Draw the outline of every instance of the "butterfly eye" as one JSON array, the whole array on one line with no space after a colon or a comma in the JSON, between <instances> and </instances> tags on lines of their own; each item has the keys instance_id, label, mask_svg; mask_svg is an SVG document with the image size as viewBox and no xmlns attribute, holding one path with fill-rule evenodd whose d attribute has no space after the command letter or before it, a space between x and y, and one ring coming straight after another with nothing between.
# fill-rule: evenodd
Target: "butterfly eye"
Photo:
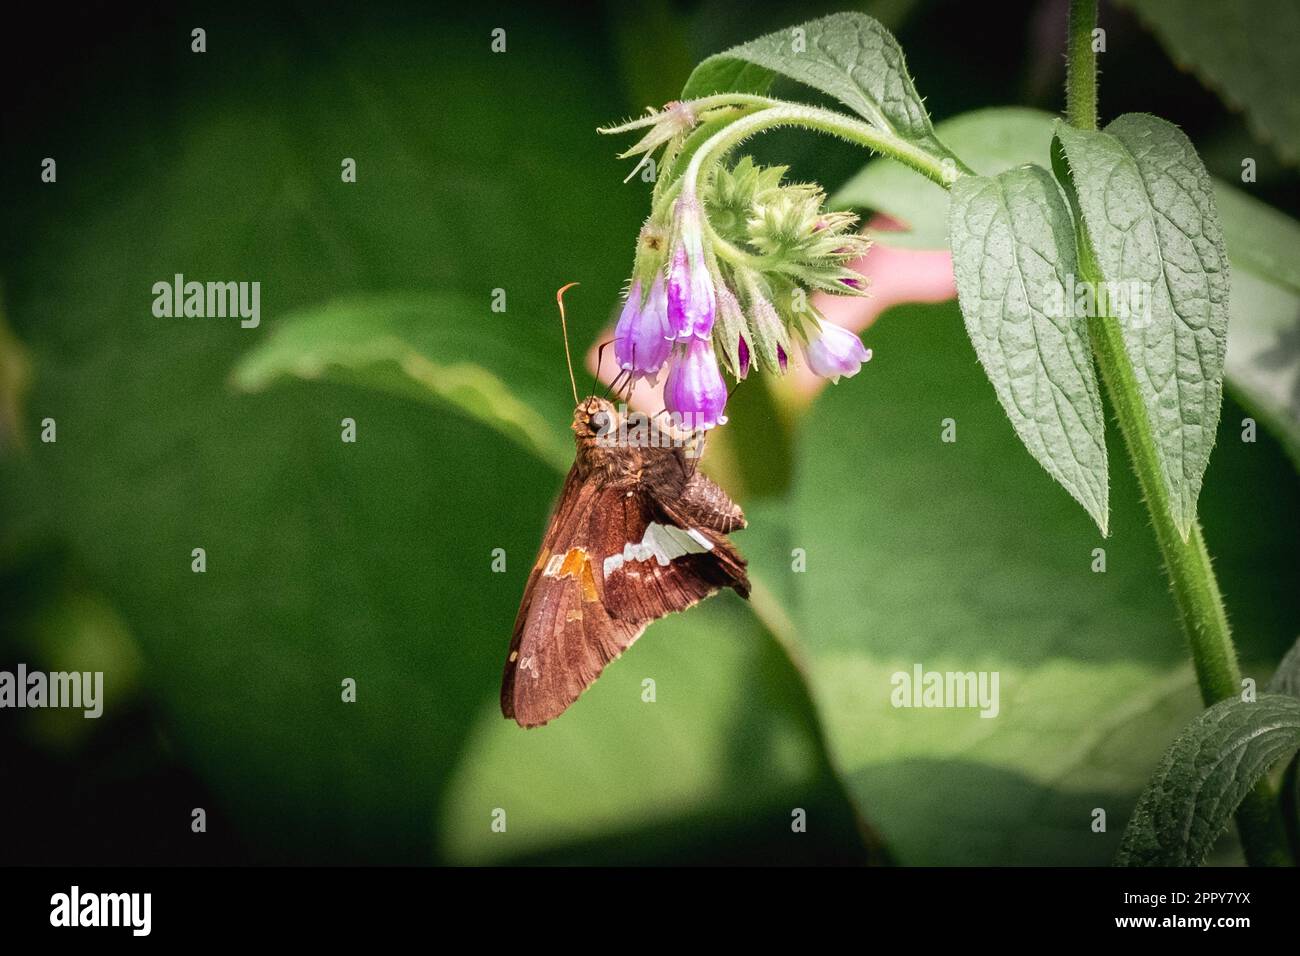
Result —
<instances>
[{"instance_id":1,"label":"butterfly eye","mask_svg":"<svg viewBox=\"0 0 1300 956\"><path fill-rule=\"evenodd\" d=\"M609 414L603 411L599 411L590 417L589 424L590 430L594 433L599 433L605 431L609 425Z\"/></svg>"}]
</instances>

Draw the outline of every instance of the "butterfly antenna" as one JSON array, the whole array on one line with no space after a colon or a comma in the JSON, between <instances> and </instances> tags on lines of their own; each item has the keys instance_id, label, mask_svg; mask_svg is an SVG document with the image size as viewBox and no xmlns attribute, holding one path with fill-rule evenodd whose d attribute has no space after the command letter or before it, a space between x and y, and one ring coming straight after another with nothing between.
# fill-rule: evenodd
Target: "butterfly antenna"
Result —
<instances>
[{"instance_id":1,"label":"butterfly antenna","mask_svg":"<svg viewBox=\"0 0 1300 956\"><path fill-rule=\"evenodd\" d=\"M566 361L574 398L575 407L579 404L579 400L576 385L567 331L567 324L563 299L565 291L580 283L573 282L565 285L557 290L556 297L560 315L565 348Z\"/></svg>"}]
</instances>

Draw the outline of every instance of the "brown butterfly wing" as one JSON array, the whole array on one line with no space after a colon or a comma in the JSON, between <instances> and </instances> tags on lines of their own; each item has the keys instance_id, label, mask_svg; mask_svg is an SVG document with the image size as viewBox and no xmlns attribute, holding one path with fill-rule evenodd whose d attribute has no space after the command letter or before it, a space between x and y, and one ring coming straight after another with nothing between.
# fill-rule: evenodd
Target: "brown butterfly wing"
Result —
<instances>
[{"instance_id":1,"label":"brown butterfly wing","mask_svg":"<svg viewBox=\"0 0 1300 956\"><path fill-rule=\"evenodd\" d=\"M514 625L511 652L515 652L530 605L536 581L541 574L547 559L553 552L556 540L567 525L582 489L583 482L576 463L568 474L550 519L534 565L528 579ZM503 682L503 705L505 686ZM508 662L507 673L511 670Z\"/></svg>"},{"instance_id":2,"label":"brown butterfly wing","mask_svg":"<svg viewBox=\"0 0 1300 956\"><path fill-rule=\"evenodd\" d=\"M621 547L624 491L616 487L578 480L571 474L527 586L517 619L502 680L501 703L503 715L526 727L539 726L559 715L597 678L607 663L623 652L644 630L644 626L611 617L600 592L598 556L608 547Z\"/></svg>"}]
</instances>

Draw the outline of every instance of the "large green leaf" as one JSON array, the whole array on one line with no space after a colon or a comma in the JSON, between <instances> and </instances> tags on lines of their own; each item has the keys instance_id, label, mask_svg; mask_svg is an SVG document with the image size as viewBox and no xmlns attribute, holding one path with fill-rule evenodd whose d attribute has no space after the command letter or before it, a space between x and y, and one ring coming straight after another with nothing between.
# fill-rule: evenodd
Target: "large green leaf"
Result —
<instances>
[{"instance_id":1,"label":"large green leaf","mask_svg":"<svg viewBox=\"0 0 1300 956\"><path fill-rule=\"evenodd\" d=\"M1229 385L1253 414L1260 418L1281 438L1295 463L1300 467L1300 269L1293 251L1300 247L1300 223L1227 184L1216 182L1215 191L1233 271L1231 309L1225 370Z\"/></svg>"},{"instance_id":2,"label":"large green leaf","mask_svg":"<svg viewBox=\"0 0 1300 956\"><path fill-rule=\"evenodd\" d=\"M1300 44L1300 8L1291 0L1255 0L1248 4L1224 3L1219 0L1123 0L1135 8L1141 20L1151 27L1176 64L1192 71L1231 107L1244 112L1253 131L1276 148L1279 154L1293 166L1300 162L1300 98L1294 80L1294 52Z\"/></svg>"},{"instance_id":3,"label":"large green leaf","mask_svg":"<svg viewBox=\"0 0 1300 956\"><path fill-rule=\"evenodd\" d=\"M1220 411L1229 304L1228 264L1209 178L1190 140L1172 124L1148 114L1125 114L1099 132L1079 131L1060 123L1057 128L1092 250L1104 280L1141 293L1148 306L1141 315L1117 320L1157 450L1175 524L1185 537L1195 520L1197 499L1214 440Z\"/></svg>"},{"instance_id":4,"label":"large green leaf","mask_svg":"<svg viewBox=\"0 0 1300 956\"><path fill-rule=\"evenodd\" d=\"M315 11L308 19L330 43L303 56L247 15L224 32L248 40L210 53L213 69L194 72L195 57L178 58L183 96L131 99L132 86L104 77L105 98L82 116L55 117L48 135L54 155L94 155L95 163L61 165L57 191L27 177L3 182L5 208L29 227L3 247L9 320L32 355L33 382L22 423L30 439L43 416L57 418L59 442L0 460L1 553L43 534L66 545L140 645L143 681L174 750L216 794L211 838L265 860L411 862L477 858L464 835L442 829L481 812L475 788L460 785L505 748L553 755L558 739L586 757L603 790L566 791L561 760L520 759L510 804L533 856L574 846L607 860L708 858L697 830L672 826L674 815L709 816L758 859L862 858L855 822L825 765L805 693L774 640L735 608L702 608L658 626L551 730L527 734L492 713L513 615L560 477L558 452L571 411L553 291L566 280L583 280L568 302L575 346L590 341L624 280L645 196L623 188L594 127L625 106L610 94L598 52L548 70L555 48L591 49L545 15L519 13L510 26L510 53L495 56L477 25L429 29L380 18L357 32L345 15ZM262 323L254 330L224 319L157 319L150 313L150 286L179 272L188 278L261 281ZM689 687L691 719L672 720L673 750L621 714L649 707L619 692L643 676L640 662L659 679L661 714ZM806 843L749 816L751 791L769 807L816 806ZM237 380L269 387L254 393L230 387L231 370L250 353ZM357 183L339 181L343 156L357 158ZM192 548L207 549L207 573L191 573ZM340 441L341 418L356 419L357 442ZM357 703L341 702L341 681L357 680ZM507 312L491 312L492 289L506 289ZM515 109L523 102L566 103L564 110ZM505 550L507 572L492 573L493 548ZM176 821L178 841L189 837L187 808ZM140 156L166 156L141 176ZM233 821L239 833L215 833L218 819ZM628 833L656 833L633 848Z\"/></svg>"},{"instance_id":5,"label":"large green leaf","mask_svg":"<svg viewBox=\"0 0 1300 956\"><path fill-rule=\"evenodd\" d=\"M607 671L578 704L580 712L525 734L502 721L495 705L485 705L476 715L469 746L476 759L460 764L437 828L450 861L476 864L524 859L541 862L652 862L663 858L664 831L684 829L713 863L735 858L757 862L766 851L785 861L861 862L870 858L856 839L839 788L831 783L823 750L808 743L816 738L816 718L789 661L737 599L725 597L661 622ZM745 834L756 845L745 850L726 844L739 819L753 819ZM592 832L618 834L617 849L590 847ZM807 812L807 832L792 831L792 815L797 808ZM491 829L492 812L499 808L506 812L506 832ZM647 679L654 681L654 702L645 702Z\"/></svg>"},{"instance_id":6,"label":"large green leaf","mask_svg":"<svg viewBox=\"0 0 1300 956\"><path fill-rule=\"evenodd\" d=\"M1268 693L1288 695L1294 697L1300 698L1300 639L1287 651L1265 689Z\"/></svg>"},{"instance_id":7,"label":"large green leaf","mask_svg":"<svg viewBox=\"0 0 1300 956\"><path fill-rule=\"evenodd\" d=\"M1222 225L1225 244L1235 267L1246 269L1255 274L1287 287L1300 295L1300 259L1293 253L1300 241L1300 223L1247 193L1240 188L1216 180L1214 184L1216 204Z\"/></svg>"},{"instance_id":8,"label":"large green leaf","mask_svg":"<svg viewBox=\"0 0 1300 956\"><path fill-rule=\"evenodd\" d=\"M558 470L566 470L572 458L572 442L566 432L571 396L555 373L555 356L542 356L503 322L493 322L482 306L462 295L444 293L428 297L407 296L346 300L284 316L263 343L240 361L233 378L238 387L255 392L288 375L312 381L324 377L379 388L405 396L441 402L484 422Z\"/></svg>"},{"instance_id":9,"label":"large green leaf","mask_svg":"<svg viewBox=\"0 0 1300 956\"><path fill-rule=\"evenodd\" d=\"M1196 866L1203 862L1246 795L1274 764L1290 758L1300 747L1300 699L1267 693L1252 702L1234 698L1217 703L1198 716L1175 741L1161 761L1132 815L1116 858L1118 866Z\"/></svg>"},{"instance_id":10,"label":"large green leaf","mask_svg":"<svg viewBox=\"0 0 1300 956\"><path fill-rule=\"evenodd\" d=\"M1029 165L992 177L965 177L954 184L950 219L951 245L960 304L968 333L983 366L1018 436L1033 456L1086 509L1105 536L1107 527L1108 483L1104 422L1085 316L1075 314L1073 283L1078 272L1075 235L1070 212L1052 176L1042 167Z\"/></svg>"},{"instance_id":11,"label":"large green leaf","mask_svg":"<svg viewBox=\"0 0 1300 956\"><path fill-rule=\"evenodd\" d=\"M779 74L838 99L873 125L922 148L941 160L952 155L935 135L930 119L906 67L903 52L890 32L874 19L862 13L840 13L780 30L707 58L694 69L682 92L683 100L721 92L766 93Z\"/></svg>"},{"instance_id":12,"label":"large green leaf","mask_svg":"<svg viewBox=\"0 0 1300 956\"><path fill-rule=\"evenodd\" d=\"M1052 490L1022 451L971 352L955 306L892 309L868 333L876 357L863 375L822 392L801 427L788 539L749 543L755 577L790 595L798 641L833 755L852 792L904 863L1108 863L1114 856L1122 824L1165 746L1199 709L1199 699L1148 522L1129 468L1114 469L1111 492L1111 537L1105 540L1073 502ZM1224 440L1212 467L1201 515L1246 661L1264 669L1279 657L1298 610L1295 595L1279 592L1273 572L1296 561L1297 543L1285 515L1300 503L1287 465L1273 444ZM997 671L1000 675L1000 714L986 720L972 710L891 707L891 676L919 664L930 671ZM1270 487L1269 501L1240 496L1240 487ZM945 417L956 420L956 443L940 440ZM1107 811L1107 832L1092 832L1094 808ZM790 551L805 550L807 571L792 571ZM1105 573L1093 573L1096 548L1105 548Z\"/></svg>"},{"instance_id":13,"label":"large green leaf","mask_svg":"<svg viewBox=\"0 0 1300 956\"><path fill-rule=\"evenodd\" d=\"M1233 273L1232 308L1225 372L1231 390L1254 416L1283 442L1296 466L1300 469L1300 296L1287 287L1239 269Z\"/></svg>"}]
</instances>

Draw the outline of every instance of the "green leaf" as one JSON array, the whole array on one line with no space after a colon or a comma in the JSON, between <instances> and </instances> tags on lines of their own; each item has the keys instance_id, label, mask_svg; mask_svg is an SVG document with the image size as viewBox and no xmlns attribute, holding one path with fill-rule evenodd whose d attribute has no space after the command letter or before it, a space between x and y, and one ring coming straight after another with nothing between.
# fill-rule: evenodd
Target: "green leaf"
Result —
<instances>
[{"instance_id":1,"label":"green leaf","mask_svg":"<svg viewBox=\"0 0 1300 956\"><path fill-rule=\"evenodd\" d=\"M1293 251L1300 246L1300 225L1294 219L1243 191L1220 180L1214 181L1216 203L1222 224L1225 244L1235 267L1242 268L1300 293L1300 263Z\"/></svg>"},{"instance_id":2,"label":"green leaf","mask_svg":"<svg viewBox=\"0 0 1300 956\"><path fill-rule=\"evenodd\" d=\"M1234 271L1232 286L1232 313L1225 364L1228 385L1256 419L1280 439L1296 467L1300 469L1300 296L1289 289L1242 270Z\"/></svg>"},{"instance_id":3,"label":"green leaf","mask_svg":"<svg viewBox=\"0 0 1300 956\"><path fill-rule=\"evenodd\" d=\"M1279 664L1274 674L1266 686L1265 691L1271 694L1279 694L1300 698L1300 639L1289 649Z\"/></svg>"},{"instance_id":4,"label":"green leaf","mask_svg":"<svg viewBox=\"0 0 1300 956\"><path fill-rule=\"evenodd\" d=\"M1225 3L1213 0L1123 0L1136 9L1139 19L1151 28L1176 64L1193 72L1232 108L1243 112L1254 134L1275 147L1279 155L1293 166L1300 162L1300 97L1295 82L1294 54L1300 43L1300 8L1291 0L1256 0L1249 4Z\"/></svg>"},{"instance_id":5,"label":"green leaf","mask_svg":"<svg viewBox=\"0 0 1300 956\"><path fill-rule=\"evenodd\" d=\"M1188 138L1172 124L1151 115L1125 114L1099 132L1079 131L1060 123L1057 127L1087 232L1089 246L1105 281L1142 294L1150 313L1118 321L1158 453L1175 524L1186 537L1196 516L1196 504L1219 421L1228 321L1229 293L1228 267L1209 177Z\"/></svg>"},{"instance_id":6,"label":"green leaf","mask_svg":"<svg viewBox=\"0 0 1300 956\"><path fill-rule=\"evenodd\" d=\"M1255 416L1280 438L1295 464L1300 469L1300 272L1293 251L1300 247L1300 223L1233 187L1216 181L1216 196L1233 271L1231 309L1225 370L1228 384Z\"/></svg>"},{"instance_id":7,"label":"green leaf","mask_svg":"<svg viewBox=\"0 0 1300 956\"><path fill-rule=\"evenodd\" d=\"M862 13L840 13L777 31L708 58L695 67L682 92L683 100L724 92L767 93L777 75L792 79L837 99L872 124L922 148L941 159L953 156L938 138L906 67L903 52L890 32L877 21Z\"/></svg>"},{"instance_id":8,"label":"green leaf","mask_svg":"<svg viewBox=\"0 0 1300 956\"><path fill-rule=\"evenodd\" d=\"M882 157L871 160L830 198L830 207L865 209L886 214L904 227L899 230L867 230L874 240L885 245L905 248L948 249L948 212L950 201L949 191L891 159ZM934 132L975 172L989 177L1027 163L1046 163L1056 115L1022 107L998 107L971 111L938 123Z\"/></svg>"},{"instance_id":9,"label":"green leaf","mask_svg":"<svg viewBox=\"0 0 1300 956\"><path fill-rule=\"evenodd\" d=\"M309 380L324 378L375 387L409 397L448 403L460 411L484 422L560 471L566 471L573 457L572 441L566 431L571 394L556 377L554 356L543 356L523 342L517 332L488 313L483 304L453 293L430 296L397 296L343 300L284 316L271 334L239 362L233 375L236 386L254 392L287 375Z\"/></svg>"},{"instance_id":10,"label":"green leaf","mask_svg":"<svg viewBox=\"0 0 1300 956\"><path fill-rule=\"evenodd\" d=\"M761 845L780 845L783 858L793 861L827 858L862 864L870 859L855 839L828 846L829 832L816 851L798 844L806 834L790 834L791 806L803 806L841 834L853 825L840 796L825 784L830 776L824 752L807 744L816 718L789 659L772 642L738 598L722 596L683 614L667 617L607 670L579 702L579 709L546 727L526 733L502 721L494 701L479 710L468 743L475 759L462 762L449 785L449 797L437 823L449 863L476 865L505 862L651 862L662 858L662 830L682 828L717 855L717 842L734 816L762 821L752 837ZM585 844L593 831L618 834L621 845L595 856ZM504 834L490 829L491 811L505 808L509 824ZM654 680L655 700L645 702L646 680ZM720 723L729 733L700 733ZM752 706L759 695L765 706Z\"/></svg>"},{"instance_id":11,"label":"green leaf","mask_svg":"<svg viewBox=\"0 0 1300 956\"><path fill-rule=\"evenodd\" d=\"M1085 316L1075 316L1073 283L1078 271L1073 223L1069 210L1051 175L1039 166L1026 166L992 177L965 177L954 184L950 220L955 275L966 328L982 365L1020 439L1039 463L1086 509L1105 536L1108 516L1108 483L1104 423Z\"/></svg>"},{"instance_id":12,"label":"green leaf","mask_svg":"<svg viewBox=\"0 0 1300 956\"><path fill-rule=\"evenodd\" d=\"M758 538L742 538L753 576L789 600L798 645L834 759L855 798L904 864L1104 864L1113 859L1124 821L1166 745L1202 706L1132 470L1119 467L1111 476L1110 538L1104 540L1079 506L1051 486L1023 450L970 350L956 304L899 307L884 314L865 335L876 356L860 376L821 392L799 428L788 536L764 543L764 511L748 507ZM1208 538L1219 543L1216 564L1244 661L1277 660L1276 634L1291 632L1300 600L1263 569L1294 567L1300 546L1285 515L1300 505L1287 463L1268 445L1224 441L1212 465L1200 516ZM972 709L894 708L890 678L919 664L929 671L999 673L999 716L983 719ZM1111 824L1107 834L1091 832L1092 810L1104 806ZM956 420L956 442L941 441L944 418ZM1244 487L1269 487L1269 502L1239 493ZM806 572L792 571L793 548L806 552ZM1099 547L1105 547L1105 572L1093 572Z\"/></svg>"},{"instance_id":13,"label":"green leaf","mask_svg":"<svg viewBox=\"0 0 1300 956\"><path fill-rule=\"evenodd\" d=\"M1115 863L1125 866L1195 866L1202 863L1245 796L1276 762L1289 759L1300 747L1300 699L1267 693L1251 703L1235 698L1219 702L1202 713L1179 735L1161 761L1127 826Z\"/></svg>"}]
</instances>

